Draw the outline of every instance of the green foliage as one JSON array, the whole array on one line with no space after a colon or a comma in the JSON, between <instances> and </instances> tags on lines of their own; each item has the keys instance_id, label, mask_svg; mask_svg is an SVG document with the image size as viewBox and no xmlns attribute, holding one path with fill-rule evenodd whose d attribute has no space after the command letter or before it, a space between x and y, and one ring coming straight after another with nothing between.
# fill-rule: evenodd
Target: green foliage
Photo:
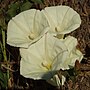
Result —
<instances>
[{"instance_id":1,"label":"green foliage","mask_svg":"<svg viewBox=\"0 0 90 90\"><path fill-rule=\"evenodd\" d=\"M28 0L27 2L23 3L20 8L21 11L24 11L30 9L32 5L32 2L31 4Z\"/></svg>"},{"instance_id":2,"label":"green foliage","mask_svg":"<svg viewBox=\"0 0 90 90\"><path fill-rule=\"evenodd\" d=\"M3 13L0 9L0 32L1 34L1 29L2 27L5 31L6 28L5 17L4 18Z\"/></svg>"},{"instance_id":3,"label":"green foliage","mask_svg":"<svg viewBox=\"0 0 90 90\"><path fill-rule=\"evenodd\" d=\"M6 13L7 13L7 18L5 17L7 20L8 21L13 17L22 11L24 11L30 9L34 3L39 4L43 3L44 0L29 0L31 1L27 0L23 0L22 2L18 1L14 3L11 3L8 7L8 9Z\"/></svg>"},{"instance_id":4,"label":"green foliage","mask_svg":"<svg viewBox=\"0 0 90 90\"><path fill-rule=\"evenodd\" d=\"M7 13L10 17L14 17L17 13L18 8L19 10L20 3L16 2L17 3L10 4L9 8L7 12Z\"/></svg>"},{"instance_id":5,"label":"green foliage","mask_svg":"<svg viewBox=\"0 0 90 90\"><path fill-rule=\"evenodd\" d=\"M38 4L43 3L44 0L30 0L33 2Z\"/></svg>"},{"instance_id":6,"label":"green foliage","mask_svg":"<svg viewBox=\"0 0 90 90\"><path fill-rule=\"evenodd\" d=\"M6 89L7 87L8 82L7 81L7 74L2 72L0 69L0 89Z\"/></svg>"}]
</instances>

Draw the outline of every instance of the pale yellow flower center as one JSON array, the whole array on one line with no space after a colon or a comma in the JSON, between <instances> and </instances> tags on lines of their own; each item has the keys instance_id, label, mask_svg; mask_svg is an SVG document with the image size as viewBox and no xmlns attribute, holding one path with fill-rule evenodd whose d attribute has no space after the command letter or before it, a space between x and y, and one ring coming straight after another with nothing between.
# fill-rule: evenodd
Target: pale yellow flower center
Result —
<instances>
[{"instance_id":1,"label":"pale yellow flower center","mask_svg":"<svg viewBox=\"0 0 90 90\"><path fill-rule=\"evenodd\" d=\"M43 63L42 61L42 66L49 70L51 69L51 64L46 61L44 61Z\"/></svg>"},{"instance_id":2,"label":"pale yellow flower center","mask_svg":"<svg viewBox=\"0 0 90 90\"><path fill-rule=\"evenodd\" d=\"M28 36L29 38L29 39L33 40L35 38L35 34L33 33L32 33Z\"/></svg>"}]
</instances>

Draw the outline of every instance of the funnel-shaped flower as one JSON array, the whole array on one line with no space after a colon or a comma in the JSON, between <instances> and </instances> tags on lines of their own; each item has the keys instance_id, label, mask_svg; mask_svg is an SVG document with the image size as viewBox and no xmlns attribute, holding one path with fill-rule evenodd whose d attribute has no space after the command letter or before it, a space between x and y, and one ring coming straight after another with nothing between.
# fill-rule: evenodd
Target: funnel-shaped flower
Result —
<instances>
[{"instance_id":1,"label":"funnel-shaped flower","mask_svg":"<svg viewBox=\"0 0 90 90\"><path fill-rule=\"evenodd\" d=\"M25 76L24 77L36 79L44 79L46 80L51 79L56 72L58 70L63 67L60 67L60 64L62 64L62 62L66 60L67 54L67 49L65 45L64 44L63 42L58 39L48 34L45 34L45 36L43 36L40 40L33 44L27 49L20 48L21 59L20 66L20 71L21 75Z\"/></svg>"},{"instance_id":2,"label":"funnel-shaped flower","mask_svg":"<svg viewBox=\"0 0 90 90\"><path fill-rule=\"evenodd\" d=\"M74 67L76 59L77 60L80 62L82 60L83 56L83 55L77 48L76 50L77 43L77 39L71 36L70 36L66 37L66 38L61 40L60 38L60 40L66 45L68 52L67 56L64 56L67 58L63 60L61 64L60 62L59 65L60 69L66 70L64 69L71 69L69 68ZM57 75L54 75L53 78L49 79L51 80L46 80L49 81L47 82L55 86L64 85L65 79L65 78L63 75L61 80L63 81L61 83L60 81L60 77L59 79ZM55 63L55 65L56 65L56 64ZM54 69L55 69L55 68L54 67Z\"/></svg>"},{"instance_id":3,"label":"funnel-shaped flower","mask_svg":"<svg viewBox=\"0 0 90 90\"><path fill-rule=\"evenodd\" d=\"M62 6L58 6L46 7L43 11L42 9L42 13L46 16L46 18L48 21L49 25L51 29L50 30L51 33L56 34L66 34L71 32L72 31L73 31L79 27L81 23L81 20L79 14L71 8L67 6L64 6L60 5Z\"/></svg>"},{"instance_id":4,"label":"funnel-shaped flower","mask_svg":"<svg viewBox=\"0 0 90 90\"><path fill-rule=\"evenodd\" d=\"M7 36L7 43L10 45L18 47L23 47L27 48L27 47L41 38L46 31L47 26L47 22L43 15L42 14L39 10L38 10L33 9L29 10L22 12L14 17L10 21L8 25Z\"/></svg>"},{"instance_id":5,"label":"funnel-shaped flower","mask_svg":"<svg viewBox=\"0 0 90 90\"><path fill-rule=\"evenodd\" d=\"M69 36L64 39L62 39L63 42L66 46L68 50L68 54L66 59L67 60L63 61L64 62L60 65L64 67L62 68L63 70L66 69L70 69L70 65L72 68L75 64L75 62L77 59L80 63L81 59L82 61L83 55L76 47L78 43L76 38L72 37L73 36Z\"/></svg>"}]
</instances>

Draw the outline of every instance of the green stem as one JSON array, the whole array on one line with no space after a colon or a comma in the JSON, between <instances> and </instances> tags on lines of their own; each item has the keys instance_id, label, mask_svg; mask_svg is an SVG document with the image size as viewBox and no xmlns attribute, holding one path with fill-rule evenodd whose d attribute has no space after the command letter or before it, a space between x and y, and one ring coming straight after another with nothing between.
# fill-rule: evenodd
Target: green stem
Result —
<instances>
[{"instance_id":1,"label":"green stem","mask_svg":"<svg viewBox=\"0 0 90 90\"><path fill-rule=\"evenodd\" d=\"M3 53L4 61L7 61L6 49L5 36L5 31L2 30L2 36L3 48Z\"/></svg>"},{"instance_id":2,"label":"green stem","mask_svg":"<svg viewBox=\"0 0 90 90\"><path fill-rule=\"evenodd\" d=\"M5 40L6 42L5 35L6 37L5 32L2 28L2 44L3 48L2 46L3 51L2 49L3 53L4 61L7 62L7 57L6 52L6 44ZM9 70L7 70L7 83L8 85L9 75ZM7 63L7 67L9 67L8 63Z\"/></svg>"}]
</instances>

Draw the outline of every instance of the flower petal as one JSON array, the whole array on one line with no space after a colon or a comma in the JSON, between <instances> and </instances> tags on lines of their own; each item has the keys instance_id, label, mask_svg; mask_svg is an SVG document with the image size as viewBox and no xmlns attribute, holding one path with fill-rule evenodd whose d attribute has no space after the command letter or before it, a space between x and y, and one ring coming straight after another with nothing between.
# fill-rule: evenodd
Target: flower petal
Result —
<instances>
[{"instance_id":1,"label":"flower petal","mask_svg":"<svg viewBox=\"0 0 90 90\"><path fill-rule=\"evenodd\" d=\"M27 78L38 79L47 79L47 80L51 78L52 76L53 75L54 75L56 71L54 71L50 72L49 70L49 72L42 67L41 66L41 65L36 64L38 65L34 64L37 63L36 61L31 59L31 62L32 62L34 63L30 63L30 61L27 60L27 61L23 59L25 58L22 58L20 62L20 74ZM37 61L38 61L38 60L37 59Z\"/></svg>"},{"instance_id":2,"label":"flower petal","mask_svg":"<svg viewBox=\"0 0 90 90\"><path fill-rule=\"evenodd\" d=\"M22 12L11 19L9 23L8 23L7 38L7 43L12 46L20 47L24 47L26 48L31 44L35 42L43 36L43 34L47 32L46 29L48 25L47 26L47 22L46 20L42 14L39 10L38 10L33 9L29 10Z\"/></svg>"},{"instance_id":3,"label":"flower petal","mask_svg":"<svg viewBox=\"0 0 90 90\"><path fill-rule=\"evenodd\" d=\"M60 79L58 76L59 75L55 75L49 80L47 80L47 82L54 86L58 86L58 88L61 84Z\"/></svg>"},{"instance_id":4,"label":"flower petal","mask_svg":"<svg viewBox=\"0 0 90 90\"><path fill-rule=\"evenodd\" d=\"M77 44L78 44L77 39L72 36L68 36L64 39L62 39L64 43L68 49L69 53L70 52L75 48L76 48Z\"/></svg>"},{"instance_id":5,"label":"flower petal","mask_svg":"<svg viewBox=\"0 0 90 90\"><path fill-rule=\"evenodd\" d=\"M39 78L44 79L49 79L54 75L57 70L58 69L53 69L52 71L52 64L54 61L54 57L55 59L57 55L61 52L63 57L67 54L67 49L63 43L58 39L54 37L48 33L46 34L39 40L35 43L30 46L29 47L28 49L20 48L20 53L22 58L21 60L20 69L20 73L24 76L29 78L38 79L38 78L41 79ZM62 58L61 56L61 60L62 62ZM57 64L54 65L57 66ZM59 67L58 70L60 69ZM66 52L63 52L64 51Z\"/></svg>"},{"instance_id":6,"label":"flower petal","mask_svg":"<svg viewBox=\"0 0 90 90\"><path fill-rule=\"evenodd\" d=\"M65 44L68 50L68 54L66 60L62 63L63 69L69 69L71 67L69 66L74 66L75 65L75 61L78 60L80 63L81 59L82 61L83 55L76 47L78 43L76 38L75 38L71 36L67 36L66 38L62 40Z\"/></svg>"},{"instance_id":7,"label":"flower petal","mask_svg":"<svg viewBox=\"0 0 90 90\"><path fill-rule=\"evenodd\" d=\"M62 74L61 79L61 81L57 74L55 75L49 80L47 80L47 82L54 86L58 86L56 87L60 88L60 85L64 85L64 84L66 80L66 79Z\"/></svg>"},{"instance_id":8,"label":"flower petal","mask_svg":"<svg viewBox=\"0 0 90 90\"><path fill-rule=\"evenodd\" d=\"M43 9L42 12L46 17L50 26L51 29L50 30L51 33L58 34L66 34L71 32L72 31L73 31L79 27L81 23L81 20L79 14L71 8L67 6L61 6L63 5L59 6L46 7L44 11Z\"/></svg>"},{"instance_id":9,"label":"flower petal","mask_svg":"<svg viewBox=\"0 0 90 90\"><path fill-rule=\"evenodd\" d=\"M72 52L71 50L71 54L70 52L67 58L62 64L62 65L65 71L65 69L70 69L70 67L74 67L76 59L77 60L80 62L82 60L83 56L83 55L79 50L75 48Z\"/></svg>"}]
</instances>

